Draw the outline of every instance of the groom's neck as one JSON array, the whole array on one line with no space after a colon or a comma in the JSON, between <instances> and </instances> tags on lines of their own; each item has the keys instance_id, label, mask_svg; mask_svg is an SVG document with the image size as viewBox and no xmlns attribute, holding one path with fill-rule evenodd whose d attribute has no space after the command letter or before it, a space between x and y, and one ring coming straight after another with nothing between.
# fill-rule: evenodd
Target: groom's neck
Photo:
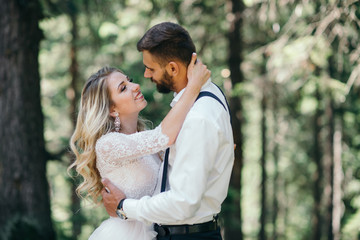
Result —
<instances>
[{"instance_id":1,"label":"groom's neck","mask_svg":"<svg viewBox=\"0 0 360 240\"><path fill-rule=\"evenodd\" d=\"M180 72L177 76L173 76L174 85L174 92L178 93L183 89L185 88L188 82L187 75L187 68L184 67L184 68L180 70Z\"/></svg>"}]
</instances>

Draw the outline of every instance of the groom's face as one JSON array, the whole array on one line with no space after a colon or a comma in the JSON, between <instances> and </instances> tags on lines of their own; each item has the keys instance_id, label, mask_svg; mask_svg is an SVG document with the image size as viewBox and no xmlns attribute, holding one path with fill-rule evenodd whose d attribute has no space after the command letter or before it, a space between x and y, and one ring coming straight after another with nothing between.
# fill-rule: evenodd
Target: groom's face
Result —
<instances>
[{"instance_id":1,"label":"groom's face","mask_svg":"<svg viewBox=\"0 0 360 240\"><path fill-rule=\"evenodd\" d=\"M150 80L156 84L157 88L157 90L161 93L169 93L169 92L174 90L174 85L172 77L168 74L164 66L163 68L152 56L151 53L147 51L143 51L143 62L145 66L145 70L144 75L145 78L150 78Z\"/></svg>"}]
</instances>

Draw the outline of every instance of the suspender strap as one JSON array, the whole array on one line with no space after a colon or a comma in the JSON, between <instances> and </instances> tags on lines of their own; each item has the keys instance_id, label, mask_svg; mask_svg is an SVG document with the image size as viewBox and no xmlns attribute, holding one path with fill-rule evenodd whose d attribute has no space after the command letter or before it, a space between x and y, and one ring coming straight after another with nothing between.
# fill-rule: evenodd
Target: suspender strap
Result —
<instances>
[{"instance_id":1,"label":"suspender strap","mask_svg":"<svg viewBox=\"0 0 360 240\"><path fill-rule=\"evenodd\" d=\"M164 192L165 191L167 176L168 164L168 160L170 148L167 148L165 153L165 157L163 169L162 179L161 188L161 192Z\"/></svg>"},{"instance_id":2,"label":"suspender strap","mask_svg":"<svg viewBox=\"0 0 360 240\"><path fill-rule=\"evenodd\" d=\"M230 108L228 102L224 93L219 86L212 82L220 91L224 97L228 110L229 108L230 119L232 119L231 116Z\"/></svg>"},{"instance_id":3,"label":"suspender strap","mask_svg":"<svg viewBox=\"0 0 360 240\"><path fill-rule=\"evenodd\" d=\"M226 107L225 106L221 100L214 94L210 92L206 91L201 91L203 92L200 92L196 100L196 101L202 97L206 96L214 98L216 100L224 107L225 111L227 111Z\"/></svg>"},{"instance_id":4,"label":"suspender strap","mask_svg":"<svg viewBox=\"0 0 360 240\"><path fill-rule=\"evenodd\" d=\"M167 178L168 165L168 161L170 148L167 148L165 154L164 164L163 169L162 179L161 188L161 192L164 192L165 190ZM214 98L216 100L224 107L225 111L229 111L226 109L229 109L230 119L231 119L230 109L225 97L225 100L228 108L226 108L222 101L214 94L210 92L206 91L201 91L203 92L200 92L196 100L194 101L196 101L202 97L204 97L206 96ZM215 84L213 85L215 85L220 89L221 93L225 96L221 89Z\"/></svg>"}]
</instances>

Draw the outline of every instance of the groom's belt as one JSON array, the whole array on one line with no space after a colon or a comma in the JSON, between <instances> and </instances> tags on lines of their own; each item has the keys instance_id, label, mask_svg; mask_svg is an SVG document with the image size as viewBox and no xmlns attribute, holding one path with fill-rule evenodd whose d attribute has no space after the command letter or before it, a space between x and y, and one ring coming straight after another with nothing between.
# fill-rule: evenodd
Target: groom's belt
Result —
<instances>
[{"instance_id":1,"label":"groom's belt","mask_svg":"<svg viewBox=\"0 0 360 240\"><path fill-rule=\"evenodd\" d=\"M211 221L207 222L198 224L188 225L160 225L156 224L154 225L154 229L158 234L159 237L162 237L170 235L179 235L186 234L199 233L213 231L217 230L218 226L216 217Z\"/></svg>"}]
</instances>

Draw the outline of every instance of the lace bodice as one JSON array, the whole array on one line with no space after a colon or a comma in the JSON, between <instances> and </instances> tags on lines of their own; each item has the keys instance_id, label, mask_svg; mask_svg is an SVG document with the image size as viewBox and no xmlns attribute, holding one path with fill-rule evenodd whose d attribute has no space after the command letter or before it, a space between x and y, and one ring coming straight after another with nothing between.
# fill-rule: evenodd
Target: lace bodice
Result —
<instances>
[{"instance_id":1,"label":"lace bodice","mask_svg":"<svg viewBox=\"0 0 360 240\"><path fill-rule=\"evenodd\" d=\"M112 132L102 136L96 143L97 167L101 176L110 180L119 188L123 191L128 198L138 199L146 195L152 195L157 183L158 174L160 163L160 159L158 153L166 148L168 143L169 138L161 132L161 125L153 130L144 131L128 135L116 132Z\"/></svg>"}]
</instances>

